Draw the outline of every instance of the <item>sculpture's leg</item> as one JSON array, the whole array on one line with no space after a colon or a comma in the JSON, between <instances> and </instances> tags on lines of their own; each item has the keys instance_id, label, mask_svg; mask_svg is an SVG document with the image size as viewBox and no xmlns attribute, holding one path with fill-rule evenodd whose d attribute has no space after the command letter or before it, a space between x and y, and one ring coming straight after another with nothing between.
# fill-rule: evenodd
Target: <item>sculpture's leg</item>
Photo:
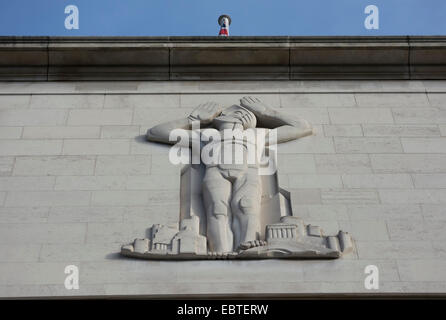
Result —
<instances>
[{"instance_id":1,"label":"sculpture's leg","mask_svg":"<svg viewBox=\"0 0 446 320\"><path fill-rule=\"evenodd\" d=\"M235 244L235 248L246 242L257 240L260 229L261 190L260 177L256 168L248 168L247 172L239 177L234 183L233 188L233 196L231 202L231 206L234 217L233 230L234 233L238 232L239 236L234 238L238 240ZM238 231L234 228L238 226Z\"/></svg>"},{"instance_id":2,"label":"sculpture's leg","mask_svg":"<svg viewBox=\"0 0 446 320\"><path fill-rule=\"evenodd\" d=\"M232 188L232 183L224 178L216 167L208 168L207 167L205 176L203 180L203 199L207 216L207 235L209 251L218 252L232 252L233 244L233 235L231 229L232 216L230 206L230 200Z\"/></svg>"}]
</instances>

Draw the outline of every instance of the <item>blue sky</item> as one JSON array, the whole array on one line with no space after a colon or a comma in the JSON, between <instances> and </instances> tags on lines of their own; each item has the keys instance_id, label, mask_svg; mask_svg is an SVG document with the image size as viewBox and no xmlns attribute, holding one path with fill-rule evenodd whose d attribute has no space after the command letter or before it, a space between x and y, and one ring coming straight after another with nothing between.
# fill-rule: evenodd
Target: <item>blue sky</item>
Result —
<instances>
[{"instance_id":1,"label":"blue sky","mask_svg":"<svg viewBox=\"0 0 446 320\"><path fill-rule=\"evenodd\" d=\"M218 35L217 17L224 12L232 17L231 35L250 36L288 35L295 36L322 35L446 35L446 0L267 0L109 0L1 0L0 9L0 35L9 35L110 36L209 36ZM372 4L379 8L379 30L367 30L364 26L365 13L363 8ZM79 30L66 30L64 24L66 15L63 10L71 3L79 8Z\"/></svg>"}]
</instances>

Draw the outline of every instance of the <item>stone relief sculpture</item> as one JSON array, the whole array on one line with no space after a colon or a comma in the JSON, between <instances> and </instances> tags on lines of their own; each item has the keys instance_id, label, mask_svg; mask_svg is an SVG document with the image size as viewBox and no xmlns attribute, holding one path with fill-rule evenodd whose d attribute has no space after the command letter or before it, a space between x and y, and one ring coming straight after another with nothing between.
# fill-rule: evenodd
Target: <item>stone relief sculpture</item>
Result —
<instances>
[{"instance_id":1,"label":"stone relief sculpture","mask_svg":"<svg viewBox=\"0 0 446 320\"><path fill-rule=\"evenodd\" d=\"M148 259L249 259L282 258L302 259L307 258L336 258L353 250L352 239L348 233L341 231L335 236L324 236L319 226L307 225L292 212L289 192L279 187L274 154L278 144L312 135L312 128L307 121L277 112L255 97L242 97L239 104L224 108L215 102L208 102L199 106L186 118L167 122L156 126L147 131L147 141L174 145L181 150L199 145L198 161L193 162L193 149L191 154L192 162L184 166L181 175L181 199L179 225L175 228L156 224L151 227L151 238L136 239L130 244L122 246L121 253L126 256ZM176 129L185 133L184 139L171 138ZM269 154L267 165L262 160ZM194 128L194 124L199 124L200 128ZM202 153L206 150L212 152Z\"/></svg>"}]
</instances>

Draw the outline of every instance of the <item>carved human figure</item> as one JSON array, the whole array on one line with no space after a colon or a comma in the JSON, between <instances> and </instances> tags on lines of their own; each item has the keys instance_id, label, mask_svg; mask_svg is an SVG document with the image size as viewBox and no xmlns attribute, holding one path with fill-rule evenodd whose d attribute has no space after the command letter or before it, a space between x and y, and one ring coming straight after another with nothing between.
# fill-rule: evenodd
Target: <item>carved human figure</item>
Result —
<instances>
[{"instance_id":1,"label":"carved human figure","mask_svg":"<svg viewBox=\"0 0 446 320\"><path fill-rule=\"evenodd\" d=\"M212 139L200 139L202 149L212 143L220 143L219 147L212 150L221 150L217 158L223 160L225 153L237 147L241 147L243 161L221 161L206 164L206 169L202 187L203 200L207 218L207 231L208 251L223 253L233 252L240 248L245 248L259 243L260 224L259 220L261 201L261 186L258 161L252 162L247 161L253 149L249 148L248 143L245 139L232 136L225 136L224 131L228 129L244 132L258 128L264 128L268 131L277 128L276 135L266 135L265 146L290 141L312 134L312 129L307 121L277 112L255 97L243 97L238 105L225 108L214 102L208 102L199 106L186 118L167 122L156 126L147 131L147 140L175 145L177 141L171 141L169 137L172 130L179 129L187 130L189 139L187 145L191 147L196 135L192 133L192 124L198 120L201 128L212 128L220 132L222 138L219 142Z\"/></svg>"}]
</instances>

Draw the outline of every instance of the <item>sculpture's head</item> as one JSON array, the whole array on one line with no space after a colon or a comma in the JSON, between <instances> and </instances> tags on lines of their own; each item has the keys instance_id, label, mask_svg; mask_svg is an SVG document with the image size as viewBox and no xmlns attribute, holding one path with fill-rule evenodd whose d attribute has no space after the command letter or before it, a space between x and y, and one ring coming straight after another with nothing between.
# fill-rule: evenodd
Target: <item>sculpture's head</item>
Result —
<instances>
[{"instance_id":1,"label":"sculpture's head","mask_svg":"<svg viewBox=\"0 0 446 320\"><path fill-rule=\"evenodd\" d=\"M255 128L257 124L256 116L252 112L245 108L238 105L234 105L222 111L218 117L214 119L214 123L218 128L225 124L234 124L238 123L242 125L245 130L249 128Z\"/></svg>"}]
</instances>

